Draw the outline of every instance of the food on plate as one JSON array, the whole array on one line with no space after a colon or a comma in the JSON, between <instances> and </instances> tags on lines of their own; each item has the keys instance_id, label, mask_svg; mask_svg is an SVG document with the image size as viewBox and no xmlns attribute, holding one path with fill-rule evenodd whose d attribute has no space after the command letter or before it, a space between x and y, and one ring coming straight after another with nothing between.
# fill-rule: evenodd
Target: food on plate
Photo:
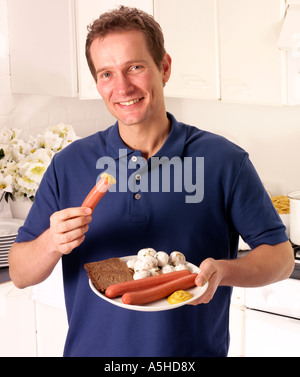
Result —
<instances>
[{"instance_id":1,"label":"food on plate","mask_svg":"<svg viewBox=\"0 0 300 377\"><path fill-rule=\"evenodd\" d=\"M145 248L143 249L142 249L138 252L137 256L139 257L137 258L148 256L155 256L156 252L153 248Z\"/></svg>"},{"instance_id":2,"label":"food on plate","mask_svg":"<svg viewBox=\"0 0 300 377\"><path fill-rule=\"evenodd\" d=\"M158 261L157 260L154 256L149 255L142 257L137 259L137 260L134 266L134 271L148 270L153 268L157 266L158 265Z\"/></svg>"},{"instance_id":3,"label":"food on plate","mask_svg":"<svg viewBox=\"0 0 300 377\"><path fill-rule=\"evenodd\" d=\"M133 276L133 279L136 280L144 279L144 278L152 276L151 275L151 271L149 270L138 270L140 271L136 271Z\"/></svg>"},{"instance_id":4,"label":"food on plate","mask_svg":"<svg viewBox=\"0 0 300 377\"><path fill-rule=\"evenodd\" d=\"M136 280L124 282L116 284L110 286L106 289L105 294L108 298L114 298L122 295L127 292L142 290L157 286L165 283L169 281L177 279L191 274L187 269L182 271L178 271L171 273L163 275L150 276L140 280Z\"/></svg>"},{"instance_id":5,"label":"food on plate","mask_svg":"<svg viewBox=\"0 0 300 377\"><path fill-rule=\"evenodd\" d=\"M272 196L271 199L276 210L277 210L278 214L289 214L290 212L290 201L288 197L289 196L280 195L276 195L278 196Z\"/></svg>"},{"instance_id":6,"label":"food on plate","mask_svg":"<svg viewBox=\"0 0 300 377\"><path fill-rule=\"evenodd\" d=\"M164 274L176 271L174 266L169 264L168 264L164 266L163 266L161 270L163 274Z\"/></svg>"},{"instance_id":7,"label":"food on plate","mask_svg":"<svg viewBox=\"0 0 300 377\"><path fill-rule=\"evenodd\" d=\"M127 266L134 270L134 279L139 279L144 278L150 275L155 275L168 273L181 270L188 269L185 256L181 252L177 251L173 251L169 256L166 252L162 251L157 252L152 248L143 248L138 252L136 257L127 261Z\"/></svg>"},{"instance_id":8,"label":"food on plate","mask_svg":"<svg viewBox=\"0 0 300 377\"><path fill-rule=\"evenodd\" d=\"M166 297L173 293L175 291L188 289L196 285L195 283L195 279L197 275L196 273L192 273L188 275L150 288L137 291L128 292L122 295L122 303L129 305L141 305L153 302Z\"/></svg>"},{"instance_id":9,"label":"food on plate","mask_svg":"<svg viewBox=\"0 0 300 377\"><path fill-rule=\"evenodd\" d=\"M103 292L110 286L117 283L121 283L133 280L133 271L127 267L126 263L118 258L111 258L101 261L88 263L84 265L84 267L88 274L89 278L95 287L98 291Z\"/></svg>"},{"instance_id":10,"label":"food on plate","mask_svg":"<svg viewBox=\"0 0 300 377\"><path fill-rule=\"evenodd\" d=\"M180 290L176 291L167 298L168 303L172 305L175 304L180 303L187 300L191 299L194 296L191 293L183 290Z\"/></svg>"},{"instance_id":11,"label":"food on plate","mask_svg":"<svg viewBox=\"0 0 300 377\"><path fill-rule=\"evenodd\" d=\"M168 264L169 260L169 256L166 252L162 251L158 251L155 255L155 256L158 261L158 266L161 267L162 267Z\"/></svg>"},{"instance_id":12,"label":"food on plate","mask_svg":"<svg viewBox=\"0 0 300 377\"><path fill-rule=\"evenodd\" d=\"M101 178L89 193L82 204L82 207L86 207L91 208L93 212L95 208L100 200L105 194L113 184L117 184L115 178L111 175L106 173L102 173Z\"/></svg>"},{"instance_id":13,"label":"food on plate","mask_svg":"<svg viewBox=\"0 0 300 377\"><path fill-rule=\"evenodd\" d=\"M170 255L170 263L175 266L180 264L184 264L186 261L185 255L178 251L173 251Z\"/></svg>"}]
</instances>

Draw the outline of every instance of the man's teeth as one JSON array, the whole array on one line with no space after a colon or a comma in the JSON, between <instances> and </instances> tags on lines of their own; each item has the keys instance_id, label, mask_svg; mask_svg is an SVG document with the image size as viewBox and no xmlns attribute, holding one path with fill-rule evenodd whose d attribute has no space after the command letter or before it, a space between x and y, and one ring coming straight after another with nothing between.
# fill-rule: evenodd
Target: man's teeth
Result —
<instances>
[{"instance_id":1,"label":"man's teeth","mask_svg":"<svg viewBox=\"0 0 300 377\"><path fill-rule=\"evenodd\" d=\"M136 100L132 100L127 102L120 102L120 105L127 106L133 105L134 104L140 101L140 99L134 99Z\"/></svg>"}]
</instances>

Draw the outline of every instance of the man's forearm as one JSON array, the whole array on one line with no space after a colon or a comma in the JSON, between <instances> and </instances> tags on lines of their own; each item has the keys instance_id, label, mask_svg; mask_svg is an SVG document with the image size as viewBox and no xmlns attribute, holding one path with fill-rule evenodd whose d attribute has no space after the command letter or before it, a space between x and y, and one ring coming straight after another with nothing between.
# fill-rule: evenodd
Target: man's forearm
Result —
<instances>
[{"instance_id":1,"label":"man's forearm","mask_svg":"<svg viewBox=\"0 0 300 377\"><path fill-rule=\"evenodd\" d=\"M223 271L220 285L227 286L256 287L269 284L288 278L292 273L294 266L294 257L292 248L290 243L288 241L274 246L266 245L262 245L253 250L244 257L239 258L235 260L226 261L226 260L216 262L221 262Z\"/></svg>"},{"instance_id":2,"label":"man's forearm","mask_svg":"<svg viewBox=\"0 0 300 377\"><path fill-rule=\"evenodd\" d=\"M85 240L85 234L89 228L89 224L92 219L91 215L92 213L91 208L77 207L75 208L68 208L54 213L50 218L50 228L33 241L14 244L9 254L9 266L10 276L15 285L20 288L24 288L28 286L37 284L45 280L51 273L63 254L69 254Z\"/></svg>"},{"instance_id":3,"label":"man's forearm","mask_svg":"<svg viewBox=\"0 0 300 377\"><path fill-rule=\"evenodd\" d=\"M40 237L33 241L19 243L15 243L12 247L9 254L9 273L12 280L16 287L23 288L40 283L46 279L51 273L63 254L54 251L49 248L49 231L45 231Z\"/></svg>"}]
</instances>

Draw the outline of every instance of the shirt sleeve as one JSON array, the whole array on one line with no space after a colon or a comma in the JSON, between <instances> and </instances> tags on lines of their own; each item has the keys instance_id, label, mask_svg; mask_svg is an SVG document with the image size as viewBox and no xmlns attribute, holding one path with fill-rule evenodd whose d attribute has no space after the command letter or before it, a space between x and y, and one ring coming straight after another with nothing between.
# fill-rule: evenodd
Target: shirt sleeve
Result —
<instances>
[{"instance_id":1,"label":"shirt sleeve","mask_svg":"<svg viewBox=\"0 0 300 377\"><path fill-rule=\"evenodd\" d=\"M288 240L286 229L273 205L269 195L266 191L253 165L246 154L241 165L232 187L231 196L230 214L234 226L244 240L252 249L262 244L266 244L273 245L284 242Z\"/></svg>"},{"instance_id":2,"label":"shirt sleeve","mask_svg":"<svg viewBox=\"0 0 300 377\"><path fill-rule=\"evenodd\" d=\"M55 155L49 167L44 175L38 190L37 191L34 202L23 226L19 230L16 242L24 242L34 240L46 230L50 227L50 216L55 212L59 210L59 192L55 170Z\"/></svg>"}]
</instances>

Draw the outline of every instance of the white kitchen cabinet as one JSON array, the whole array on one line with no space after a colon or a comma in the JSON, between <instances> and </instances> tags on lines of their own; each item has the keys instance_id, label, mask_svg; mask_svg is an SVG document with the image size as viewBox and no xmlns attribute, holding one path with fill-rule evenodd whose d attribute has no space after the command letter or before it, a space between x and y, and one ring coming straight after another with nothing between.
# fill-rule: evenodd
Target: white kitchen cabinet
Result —
<instances>
[{"instance_id":1,"label":"white kitchen cabinet","mask_svg":"<svg viewBox=\"0 0 300 377\"><path fill-rule=\"evenodd\" d=\"M246 309L245 342L245 357L300 357L300 320L282 316L276 315L254 310Z\"/></svg>"},{"instance_id":2,"label":"white kitchen cabinet","mask_svg":"<svg viewBox=\"0 0 300 377\"><path fill-rule=\"evenodd\" d=\"M75 35L75 29L74 6L73 0L8 0L9 37L10 53L11 77L11 84L12 92L16 93L43 94L55 96L65 96L72 97L77 95L77 75Z\"/></svg>"},{"instance_id":3,"label":"white kitchen cabinet","mask_svg":"<svg viewBox=\"0 0 300 377\"><path fill-rule=\"evenodd\" d=\"M37 357L62 357L66 338L68 329L68 326L66 310L37 302L36 303L36 318L37 340Z\"/></svg>"},{"instance_id":4,"label":"white kitchen cabinet","mask_svg":"<svg viewBox=\"0 0 300 377\"><path fill-rule=\"evenodd\" d=\"M203 0L188 2L181 0L122 0L123 5L136 6L154 15L162 27L165 36L166 48L173 59L171 78L165 89L165 95L171 97L221 100L227 102L260 104L269 105L294 104L300 102L288 100L289 92L295 92L294 80L289 78L291 71L300 83L298 66L292 65L287 52L279 49L278 42L284 19L286 0ZM12 92L19 93L41 94L57 96L77 96L82 99L99 99L99 95L85 59L85 43L88 25L103 12L116 7L120 3L115 0L8 0L11 82Z\"/></svg>"},{"instance_id":5,"label":"white kitchen cabinet","mask_svg":"<svg viewBox=\"0 0 300 377\"><path fill-rule=\"evenodd\" d=\"M85 55L85 47L87 31L87 26L104 12L114 9L120 5L120 2L115 0L76 0L76 7L77 11L76 15L77 33L77 49L79 89L79 98L84 99L98 99L100 96L96 89L95 82L90 72ZM137 7L153 15L153 0L122 0L121 5Z\"/></svg>"},{"instance_id":6,"label":"white kitchen cabinet","mask_svg":"<svg viewBox=\"0 0 300 377\"><path fill-rule=\"evenodd\" d=\"M229 318L230 344L228 355L230 357L243 357L245 353L245 314L246 310L245 303L245 288L234 287L233 289L230 309Z\"/></svg>"},{"instance_id":7,"label":"white kitchen cabinet","mask_svg":"<svg viewBox=\"0 0 300 377\"><path fill-rule=\"evenodd\" d=\"M11 85L13 93L22 93L73 97L78 96L87 99L98 99L99 95L87 64L85 56L85 43L87 32L87 26L102 13L118 6L120 2L112 0L8 0L9 34L11 70ZM147 11L148 13L153 14L153 0L123 0L122 5L136 6Z\"/></svg>"},{"instance_id":8,"label":"white kitchen cabinet","mask_svg":"<svg viewBox=\"0 0 300 377\"><path fill-rule=\"evenodd\" d=\"M221 96L222 101L262 104L282 104L286 89L285 74L286 65L285 54L277 48L277 44L285 11L285 0L219 0L220 54Z\"/></svg>"},{"instance_id":9,"label":"white kitchen cabinet","mask_svg":"<svg viewBox=\"0 0 300 377\"><path fill-rule=\"evenodd\" d=\"M172 97L210 99L219 100L218 46L217 19L216 1L210 0L201 0L188 2L185 0L155 0L154 5L154 11L155 17L161 26L165 37L165 45L167 52L172 56L172 72L171 77L165 88L165 95Z\"/></svg>"},{"instance_id":10,"label":"white kitchen cabinet","mask_svg":"<svg viewBox=\"0 0 300 377\"><path fill-rule=\"evenodd\" d=\"M23 290L18 289L10 282L0 285L0 357L31 357L36 356L35 305L31 295L31 288Z\"/></svg>"}]
</instances>

